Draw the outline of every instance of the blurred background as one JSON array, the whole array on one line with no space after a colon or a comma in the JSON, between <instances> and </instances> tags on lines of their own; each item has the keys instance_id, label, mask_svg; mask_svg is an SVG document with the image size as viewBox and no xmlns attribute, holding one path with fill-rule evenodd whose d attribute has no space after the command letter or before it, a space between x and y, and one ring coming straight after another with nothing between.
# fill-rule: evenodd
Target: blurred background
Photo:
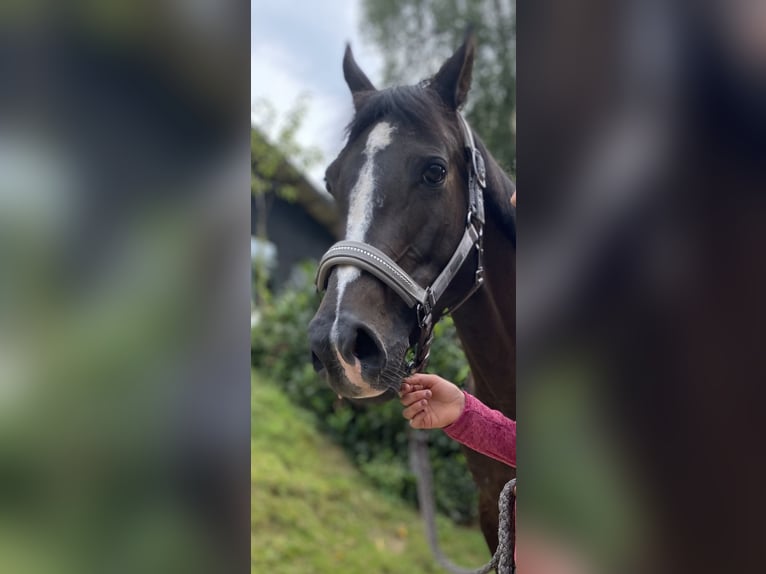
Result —
<instances>
[{"instance_id":1,"label":"blurred background","mask_svg":"<svg viewBox=\"0 0 766 574\"><path fill-rule=\"evenodd\" d=\"M13 2L0 4L0 294L0 571L10 573L215 572L248 569L249 433L249 164L248 4L241 2L138 2Z\"/></svg>"},{"instance_id":2,"label":"blurred background","mask_svg":"<svg viewBox=\"0 0 766 574\"><path fill-rule=\"evenodd\" d=\"M518 187L520 191L517 298L519 450L519 567L521 572L743 572L763 569L764 464L761 456L764 434L760 418L764 396L764 231L766 167L766 3L755 0L698 2L646 1L565 3L545 1L518 4Z\"/></svg>"}]
</instances>

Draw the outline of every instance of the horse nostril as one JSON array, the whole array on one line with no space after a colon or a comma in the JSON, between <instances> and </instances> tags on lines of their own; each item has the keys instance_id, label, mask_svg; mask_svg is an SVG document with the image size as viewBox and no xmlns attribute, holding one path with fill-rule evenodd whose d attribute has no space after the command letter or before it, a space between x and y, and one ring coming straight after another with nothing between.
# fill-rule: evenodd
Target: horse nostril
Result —
<instances>
[{"instance_id":1,"label":"horse nostril","mask_svg":"<svg viewBox=\"0 0 766 574\"><path fill-rule=\"evenodd\" d=\"M311 356L312 364L314 369L317 373L321 371L325 368L324 365L315 352L311 351Z\"/></svg>"},{"instance_id":2,"label":"horse nostril","mask_svg":"<svg viewBox=\"0 0 766 574\"><path fill-rule=\"evenodd\" d=\"M370 365L381 366L383 355L382 351L377 342L368 331L359 327L356 331L356 335L353 353L361 362Z\"/></svg>"}]
</instances>

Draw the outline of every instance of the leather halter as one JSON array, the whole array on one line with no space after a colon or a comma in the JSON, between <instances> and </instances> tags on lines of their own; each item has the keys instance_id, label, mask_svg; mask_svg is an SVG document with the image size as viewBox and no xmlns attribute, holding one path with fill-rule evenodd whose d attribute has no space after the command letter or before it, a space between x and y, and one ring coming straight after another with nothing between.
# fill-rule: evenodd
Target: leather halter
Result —
<instances>
[{"instance_id":1,"label":"leather halter","mask_svg":"<svg viewBox=\"0 0 766 574\"><path fill-rule=\"evenodd\" d=\"M471 130L463 116L458 112L459 121L463 134L468 165L468 211L465 230L459 244L446 266L432 283L424 288L386 254L373 246L362 242L344 240L336 243L325 253L319 263L315 280L318 291L324 291L333 267L341 265L351 265L371 273L394 291L408 306L416 310L420 334L413 361L407 366L411 374L423 370L427 364L433 339L433 328L443 315L458 308L483 285L483 242L484 212L483 191L486 187L486 170L483 157L476 147ZM473 285L459 302L448 310L444 309L434 318L434 312L443 295L475 247L477 255L477 266Z\"/></svg>"}]
</instances>

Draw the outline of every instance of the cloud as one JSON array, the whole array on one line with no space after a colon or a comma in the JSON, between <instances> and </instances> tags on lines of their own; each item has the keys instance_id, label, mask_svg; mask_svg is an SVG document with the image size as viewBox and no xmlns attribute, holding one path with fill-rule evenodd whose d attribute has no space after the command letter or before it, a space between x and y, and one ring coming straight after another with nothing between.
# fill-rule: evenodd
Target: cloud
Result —
<instances>
[{"instance_id":1,"label":"cloud","mask_svg":"<svg viewBox=\"0 0 766 574\"><path fill-rule=\"evenodd\" d=\"M318 146L324 154L324 164L311 170L309 179L321 185L324 169L342 147L343 128L352 115L351 100L342 77L341 63L346 41L351 41L358 62L374 82L379 78L383 60L375 49L362 43L358 28L361 7L358 0L328 0L311 5L299 0L286 0L279 2L259 2L251 4L251 100L264 98L271 102L282 117L293 106L301 92L310 95L308 111L297 137L302 146Z\"/></svg>"}]
</instances>

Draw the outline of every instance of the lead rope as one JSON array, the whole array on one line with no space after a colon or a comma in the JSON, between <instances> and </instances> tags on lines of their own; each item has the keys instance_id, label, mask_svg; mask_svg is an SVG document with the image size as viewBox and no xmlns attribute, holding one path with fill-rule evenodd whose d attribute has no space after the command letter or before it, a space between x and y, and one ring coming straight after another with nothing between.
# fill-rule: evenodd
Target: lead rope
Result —
<instances>
[{"instance_id":1,"label":"lead rope","mask_svg":"<svg viewBox=\"0 0 766 574\"><path fill-rule=\"evenodd\" d=\"M432 474L428 454L427 435L424 431L412 430L410 434L409 448L410 464L416 476L418 500L426 531L428 543L438 564L453 574L487 574L495 567L498 574L515 574L515 564L511 536L511 525L513 502L513 489L516 483L515 477L507 482L499 496L499 510L498 547L490 562L477 569L466 569L452 563L444 554L439 546L435 520L435 508L432 483Z\"/></svg>"}]
</instances>

